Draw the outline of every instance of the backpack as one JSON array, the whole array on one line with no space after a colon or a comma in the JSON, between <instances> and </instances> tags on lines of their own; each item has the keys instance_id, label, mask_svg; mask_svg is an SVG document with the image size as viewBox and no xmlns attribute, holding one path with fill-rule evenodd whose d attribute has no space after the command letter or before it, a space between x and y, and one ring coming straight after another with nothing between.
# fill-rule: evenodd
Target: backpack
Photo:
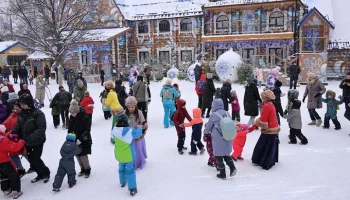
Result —
<instances>
[{"instance_id":1,"label":"backpack","mask_svg":"<svg viewBox=\"0 0 350 200\"><path fill-rule=\"evenodd\" d=\"M220 116L220 122L221 134L224 139L228 141L229 141L233 140L236 136L237 132L236 130L236 126L234 122L231 118L228 112L227 111L225 116L221 116L219 113L215 112L214 112L219 118Z\"/></svg>"},{"instance_id":2,"label":"backpack","mask_svg":"<svg viewBox=\"0 0 350 200\"><path fill-rule=\"evenodd\" d=\"M164 88L163 91L163 96L162 94L163 99L171 99L172 98L172 94L170 88Z\"/></svg>"},{"instance_id":3,"label":"backpack","mask_svg":"<svg viewBox=\"0 0 350 200\"><path fill-rule=\"evenodd\" d=\"M200 80L196 83L198 84L197 87L198 91L203 92L204 90L205 85L205 81L204 80Z\"/></svg>"}]
</instances>

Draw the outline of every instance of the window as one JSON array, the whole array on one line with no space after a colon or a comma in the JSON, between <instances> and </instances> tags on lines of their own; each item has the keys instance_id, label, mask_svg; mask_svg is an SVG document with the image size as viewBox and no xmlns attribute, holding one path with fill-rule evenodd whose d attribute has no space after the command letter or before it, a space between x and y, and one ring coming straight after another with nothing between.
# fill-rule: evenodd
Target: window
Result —
<instances>
[{"instance_id":1,"label":"window","mask_svg":"<svg viewBox=\"0 0 350 200\"><path fill-rule=\"evenodd\" d=\"M187 62L192 61L192 51L190 50L184 50L180 52L181 56L180 54L181 58L180 56L181 61Z\"/></svg>"},{"instance_id":2,"label":"window","mask_svg":"<svg viewBox=\"0 0 350 200\"><path fill-rule=\"evenodd\" d=\"M250 64L254 63L253 62L254 55L255 53L253 52L255 52L253 48L248 48L250 49L244 49L243 52L243 57L244 61L245 61Z\"/></svg>"},{"instance_id":3,"label":"window","mask_svg":"<svg viewBox=\"0 0 350 200\"><path fill-rule=\"evenodd\" d=\"M139 52L139 62L144 63L149 63L149 52Z\"/></svg>"},{"instance_id":4,"label":"window","mask_svg":"<svg viewBox=\"0 0 350 200\"><path fill-rule=\"evenodd\" d=\"M7 64L12 66L19 65L22 61L26 60L27 56L18 56L10 55L8 56L7 57Z\"/></svg>"},{"instance_id":5,"label":"window","mask_svg":"<svg viewBox=\"0 0 350 200\"><path fill-rule=\"evenodd\" d=\"M283 59L283 52L282 48L269 48L269 63L272 65L278 65Z\"/></svg>"},{"instance_id":6,"label":"window","mask_svg":"<svg viewBox=\"0 0 350 200\"><path fill-rule=\"evenodd\" d=\"M170 25L169 21L165 20L161 20L163 21L160 21L159 26L159 32L170 32Z\"/></svg>"},{"instance_id":7,"label":"window","mask_svg":"<svg viewBox=\"0 0 350 200\"><path fill-rule=\"evenodd\" d=\"M146 22L140 22L138 25L138 33L142 34L147 33L149 32L148 27L148 23Z\"/></svg>"},{"instance_id":8,"label":"window","mask_svg":"<svg viewBox=\"0 0 350 200\"><path fill-rule=\"evenodd\" d=\"M216 49L216 59L218 59L221 55L227 51L227 49Z\"/></svg>"},{"instance_id":9,"label":"window","mask_svg":"<svg viewBox=\"0 0 350 200\"><path fill-rule=\"evenodd\" d=\"M229 19L228 17L223 15L224 16L219 16L216 21L216 30L229 29Z\"/></svg>"},{"instance_id":10,"label":"window","mask_svg":"<svg viewBox=\"0 0 350 200\"><path fill-rule=\"evenodd\" d=\"M278 12L274 12L270 15L269 20L269 26L272 27L283 27L284 25L284 14L282 12L276 11Z\"/></svg>"},{"instance_id":11,"label":"window","mask_svg":"<svg viewBox=\"0 0 350 200\"><path fill-rule=\"evenodd\" d=\"M159 51L159 61L162 62L169 63L170 65L170 52L168 51Z\"/></svg>"},{"instance_id":12,"label":"window","mask_svg":"<svg viewBox=\"0 0 350 200\"><path fill-rule=\"evenodd\" d=\"M82 50L81 53L81 64L84 66L88 64L88 51L86 50Z\"/></svg>"},{"instance_id":13,"label":"window","mask_svg":"<svg viewBox=\"0 0 350 200\"><path fill-rule=\"evenodd\" d=\"M182 21L181 19L180 26L180 31L192 31L192 21L189 19L183 19Z\"/></svg>"}]
</instances>

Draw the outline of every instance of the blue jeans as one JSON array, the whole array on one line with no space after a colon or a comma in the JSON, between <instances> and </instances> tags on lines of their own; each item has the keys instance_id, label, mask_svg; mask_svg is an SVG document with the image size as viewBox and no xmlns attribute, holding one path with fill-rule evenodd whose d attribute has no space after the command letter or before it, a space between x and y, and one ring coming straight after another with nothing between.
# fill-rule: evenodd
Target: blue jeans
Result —
<instances>
[{"instance_id":1,"label":"blue jeans","mask_svg":"<svg viewBox=\"0 0 350 200\"><path fill-rule=\"evenodd\" d=\"M136 179L136 175L134 167L134 161L126 163L119 163L119 180L121 185L128 183L128 188L129 190L133 189L137 189Z\"/></svg>"},{"instance_id":2,"label":"blue jeans","mask_svg":"<svg viewBox=\"0 0 350 200\"><path fill-rule=\"evenodd\" d=\"M322 119L321 118L316 111L316 109L308 109L309 114L312 121L318 120Z\"/></svg>"},{"instance_id":3,"label":"blue jeans","mask_svg":"<svg viewBox=\"0 0 350 200\"><path fill-rule=\"evenodd\" d=\"M19 170L24 170L23 166L21 162L21 160L19 156L10 156L11 161L13 161L13 163L17 166L15 167ZM28 156L27 154L26 154L24 155L23 155L26 159L29 163Z\"/></svg>"},{"instance_id":4,"label":"blue jeans","mask_svg":"<svg viewBox=\"0 0 350 200\"><path fill-rule=\"evenodd\" d=\"M168 128L170 123L170 125L174 125L172 118L171 120L170 118L175 111L175 104L173 103L163 103L164 112L164 116L163 123L165 128Z\"/></svg>"}]
</instances>

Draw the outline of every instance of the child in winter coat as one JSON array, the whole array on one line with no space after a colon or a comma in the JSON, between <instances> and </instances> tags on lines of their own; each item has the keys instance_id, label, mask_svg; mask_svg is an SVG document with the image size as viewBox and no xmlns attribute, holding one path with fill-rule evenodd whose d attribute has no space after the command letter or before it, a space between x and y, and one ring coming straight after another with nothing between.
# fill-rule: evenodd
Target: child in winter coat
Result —
<instances>
[{"instance_id":1,"label":"child in winter coat","mask_svg":"<svg viewBox=\"0 0 350 200\"><path fill-rule=\"evenodd\" d=\"M52 109L51 114L52 114L53 122L55 129L57 129L57 128L60 124L60 118L59 103L59 99L55 100L52 100L50 103L50 108Z\"/></svg>"},{"instance_id":2,"label":"child in winter coat","mask_svg":"<svg viewBox=\"0 0 350 200\"><path fill-rule=\"evenodd\" d=\"M303 135L301 131L302 127L302 121L300 109L301 105L301 101L299 100L298 99L299 94L298 90L293 89L295 90L289 90L288 95L288 103L287 108L284 112L284 118L287 118L287 122L289 123L290 133L289 137L290 141L289 144L297 144L297 142L296 137L297 137L301 140L301 144L305 145L306 144L308 143L308 139Z\"/></svg>"},{"instance_id":3,"label":"child in winter coat","mask_svg":"<svg viewBox=\"0 0 350 200\"><path fill-rule=\"evenodd\" d=\"M105 120L107 120L111 118L111 111L110 113L111 109L110 106L106 106L104 105L102 100L107 98L107 94L106 90L105 90L101 92L99 98L100 96L100 101L102 104L102 112L103 110Z\"/></svg>"},{"instance_id":4,"label":"child in winter coat","mask_svg":"<svg viewBox=\"0 0 350 200\"><path fill-rule=\"evenodd\" d=\"M76 178L75 164L74 157L75 156L81 153L81 150L76 143L76 135L74 134L68 133L66 137L66 141L64 143L61 148L60 153L62 157L59 162L59 166L55 178L53 185L53 191L58 192L59 192L64 178L67 173L69 189L70 188L72 188L76 183L77 182L75 178Z\"/></svg>"},{"instance_id":5,"label":"child in winter coat","mask_svg":"<svg viewBox=\"0 0 350 200\"><path fill-rule=\"evenodd\" d=\"M260 66L258 67L257 67L255 71L256 75L257 83L259 88L261 87L263 80L263 70Z\"/></svg>"},{"instance_id":6,"label":"child in winter coat","mask_svg":"<svg viewBox=\"0 0 350 200\"><path fill-rule=\"evenodd\" d=\"M323 128L325 129L329 129L329 121L332 120L332 121L335 126L335 130L339 130L341 129L341 125L337 118L337 112L339 105L340 105L344 102L342 100L340 101L335 99L336 94L334 91L330 90L329 89L326 93L326 99L322 98L322 96L319 97L322 101L323 102L327 104L327 109L324 120L324 124Z\"/></svg>"},{"instance_id":7,"label":"child in winter coat","mask_svg":"<svg viewBox=\"0 0 350 200\"><path fill-rule=\"evenodd\" d=\"M29 84L32 85L33 85L33 75L31 70L29 70L28 76Z\"/></svg>"},{"instance_id":8,"label":"child in winter coat","mask_svg":"<svg viewBox=\"0 0 350 200\"><path fill-rule=\"evenodd\" d=\"M10 160L9 153L15 153L20 152L22 148L23 150L24 145L24 141L23 140L19 140L18 142L11 141L7 136L5 136L4 132L0 132L0 168L1 186L1 190L4 192L5 196L12 194L14 200L18 198L22 195L20 177Z\"/></svg>"},{"instance_id":9,"label":"child in winter coat","mask_svg":"<svg viewBox=\"0 0 350 200\"><path fill-rule=\"evenodd\" d=\"M253 131L257 126L253 125L252 127L248 128L248 125L244 124L241 124L236 126L237 132L237 134L234 140L233 141L233 150L232 157L234 161L240 160L244 160L242 157L243 148L244 148L246 142L247 134Z\"/></svg>"},{"instance_id":10,"label":"child in winter coat","mask_svg":"<svg viewBox=\"0 0 350 200\"><path fill-rule=\"evenodd\" d=\"M136 140L142 136L142 128L138 127L136 128L130 125L129 126L128 118L124 113L118 116L116 127L115 126L112 131L112 135L115 145L115 149L114 151L116 160L119 162L119 179L121 187L125 187L127 182L129 191L131 196L134 196L137 192L136 175L135 173L134 162L136 158L136 154L134 145L133 140Z\"/></svg>"},{"instance_id":11,"label":"child in winter coat","mask_svg":"<svg viewBox=\"0 0 350 200\"><path fill-rule=\"evenodd\" d=\"M231 103L232 111L232 120L235 121L240 122L240 106L237 95L236 91L232 90L234 91L231 91L231 93L233 100Z\"/></svg>"},{"instance_id":12,"label":"child in winter coat","mask_svg":"<svg viewBox=\"0 0 350 200\"><path fill-rule=\"evenodd\" d=\"M94 107L94 102L92 98L91 99L90 95L88 91L85 91L84 96L84 97L80 103L80 106L84 108L88 117L90 118L90 122L92 120L92 116Z\"/></svg>"},{"instance_id":13,"label":"child in winter coat","mask_svg":"<svg viewBox=\"0 0 350 200\"><path fill-rule=\"evenodd\" d=\"M0 97L0 124L1 124L6 120L7 116L7 106L4 104L3 103L1 96Z\"/></svg>"},{"instance_id":14,"label":"child in winter coat","mask_svg":"<svg viewBox=\"0 0 350 200\"><path fill-rule=\"evenodd\" d=\"M194 108L193 111L193 119L189 122L191 123L186 123L185 122L184 127L188 127L192 126L191 146L191 152L190 150L189 155L197 155L197 148L196 148L197 146L199 151L200 149L200 155L204 154L205 151L204 146L201 141L202 129L203 125L203 121L201 117L202 114L201 109L197 108Z\"/></svg>"},{"instance_id":15,"label":"child in winter coat","mask_svg":"<svg viewBox=\"0 0 350 200\"><path fill-rule=\"evenodd\" d=\"M174 112L173 117L173 121L177 132L178 138L177 149L178 147L178 152L181 156L183 154L183 150L187 150L186 146L185 148L184 145L185 139L186 137L184 123L185 118L187 118L188 121L192 121L192 119L188 113L188 112L186 109L186 101L182 99L178 99L176 103L177 107L178 110Z\"/></svg>"},{"instance_id":16,"label":"child in winter coat","mask_svg":"<svg viewBox=\"0 0 350 200\"><path fill-rule=\"evenodd\" d=\"M278 78L278 72L279 72L277 68L273 68L275 69L272 69L269 73L268 77L266 81L266 88L271 89L269 88L274 87L275 83Z\"/></svg>"}]
</instances>

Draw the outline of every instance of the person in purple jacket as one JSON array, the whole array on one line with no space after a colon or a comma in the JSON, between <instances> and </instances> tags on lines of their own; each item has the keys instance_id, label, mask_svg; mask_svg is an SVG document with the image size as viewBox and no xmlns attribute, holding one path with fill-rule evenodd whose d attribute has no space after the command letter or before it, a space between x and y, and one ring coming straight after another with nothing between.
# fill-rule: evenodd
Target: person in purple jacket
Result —
<instances>
[{"instance_id":1,"label":"person in purple jacket","mask_svg":"<svg viewBox=\"0 0 350 200\"><path fill-rule=\"evenodd\" d=\"M226 174L224 160L230 169L230 176L234 176L237 171L232 159L231 155L232 149L232 140L229 141L224 139L221 132L221 128L220 124L221 118L217 115L223 116L227 116L227 111L224 110L224 104L222 99L214 99L212 103L212 113L216 113L219 115L211 114L208 122L205 127L204 132L204 136L211 134L213 145L213 154L217 162L217 167L220 173L216 177L225 180L226 178Z\"/></svg>"},{"instance_id":2,"label":"person in purple jacket","mask_svg":"<svg viewBox=\"0 0 350 200\"><path fill-rule=\"evenodd\" d=\"M6 120L7 116L7 107L4 103L3 105L2 99L0 96L0 124L1 124Z\"/></svg>"}]
</instances>

